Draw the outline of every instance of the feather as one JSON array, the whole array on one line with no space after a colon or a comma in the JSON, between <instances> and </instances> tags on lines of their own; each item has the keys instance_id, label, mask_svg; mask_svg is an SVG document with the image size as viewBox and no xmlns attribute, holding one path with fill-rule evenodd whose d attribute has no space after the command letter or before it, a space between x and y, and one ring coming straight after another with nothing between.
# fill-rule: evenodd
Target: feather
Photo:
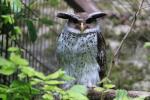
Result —
<instances>
[{"instance_id":1,"label":"feather","mask_svg":"<svg viewBox=\"0 0 150 100\"><path fill-rule=\"evenodd\" d=\"M78 21L79 17L78 17L73 14L70 14L61 12L57 14L57 17L60 18L67 19L71 20Z\"/></svg>"},{"instance_id":2,"label":"feather","mask_svg":"<svg viewBox=\"0 0 150 100\"><path fill-rule=\"evenodd\" d=\"M98 63L100 67L100 71L99 74L101 79L105 77L106 73L106 68L107 70L106 65L106 49L105 51L106 46L105 41L101 33L97 33L97 43L98 41L97 46L98 51L97 56L96 58Z\"/></svg>"},{"instance_id":3,"label":"feather","mask_svg":"<svg viewBox=\"0 0 150 100\"><path fill-rule=\"evenodd\" d=\"M87 23L93 21L91 20L96 20L98 18L106 16L106 13L102 12L93 12L95 13L91 13L86 20Z\"/></svg>"}]
</instances>

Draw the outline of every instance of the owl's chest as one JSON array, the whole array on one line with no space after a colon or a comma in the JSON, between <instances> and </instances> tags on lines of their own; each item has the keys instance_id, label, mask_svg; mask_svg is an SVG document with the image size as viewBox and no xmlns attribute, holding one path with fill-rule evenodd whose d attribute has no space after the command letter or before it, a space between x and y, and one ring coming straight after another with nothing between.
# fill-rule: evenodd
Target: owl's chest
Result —
<instances>
[{"instance_id":1,"label":"owl's chest","mask_svg":"<svg viewBox=\"0 0 150 100\"><path fill-rule=\"evenodd\" d=\"M58 53L64 54L68 54L72 55L73 53L73 55L78 54L83 54L87 53L92 55L96 55L97 53L97 37L96 33L92 33L90 34L61 34L58 40L58 44L57 49Z\"/></svg>"}]
</instances>

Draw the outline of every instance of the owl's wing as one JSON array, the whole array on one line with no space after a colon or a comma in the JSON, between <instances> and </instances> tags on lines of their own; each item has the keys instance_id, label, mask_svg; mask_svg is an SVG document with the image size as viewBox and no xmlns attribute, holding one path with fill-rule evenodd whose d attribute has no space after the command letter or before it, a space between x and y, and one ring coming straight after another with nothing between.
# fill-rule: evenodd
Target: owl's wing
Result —
<instances>
[{"instance_id":1,"label":"owl's wing","mask_svg":"<svg viewBox=\"0 0 150 100\"><path fill-rule=\"evenodd\" d=\"M105 41L101 33L97 33L97 46L98 50L97 57L96 58L98 63L100 67L100 70L99 75L101 79L105 77L106 75L106 68L107 70L106 65L106 48L105 50L106 46Z\"/></svg>"}]
</instances>

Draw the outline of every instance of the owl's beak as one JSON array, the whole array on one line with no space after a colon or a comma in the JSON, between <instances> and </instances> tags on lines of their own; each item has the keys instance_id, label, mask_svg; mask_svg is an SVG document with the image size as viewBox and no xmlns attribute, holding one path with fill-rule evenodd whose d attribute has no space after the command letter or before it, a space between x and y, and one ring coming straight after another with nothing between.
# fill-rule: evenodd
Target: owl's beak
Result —
<instances>
[{"instance_id":1,"label":"owl's beak","mask_svg":"<svg viewBox=\"0 0 150 100\"><path fill-rule=\"evenodd\" d=\"M80 28L81 32L83 32L85 28L84 25L83 21L82 23L81 21Z\"/></svg>"}]
</instances>

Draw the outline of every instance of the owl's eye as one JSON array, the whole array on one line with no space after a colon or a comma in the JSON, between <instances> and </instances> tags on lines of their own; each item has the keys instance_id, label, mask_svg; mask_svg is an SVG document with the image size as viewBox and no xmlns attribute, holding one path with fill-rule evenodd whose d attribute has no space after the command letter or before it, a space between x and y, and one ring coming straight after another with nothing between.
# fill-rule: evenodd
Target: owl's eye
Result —
<instances>
[{"instance_id":1,"label":"owl's eye","mask_svg":"<svg viewBox=\"0 0 150 100\"><path fill-rule=\"evenodd\" d=\"M94 23L95 24L96 23L96 19L90 19L85 22L88 24Z\"/></svg>"}]
</instances>

